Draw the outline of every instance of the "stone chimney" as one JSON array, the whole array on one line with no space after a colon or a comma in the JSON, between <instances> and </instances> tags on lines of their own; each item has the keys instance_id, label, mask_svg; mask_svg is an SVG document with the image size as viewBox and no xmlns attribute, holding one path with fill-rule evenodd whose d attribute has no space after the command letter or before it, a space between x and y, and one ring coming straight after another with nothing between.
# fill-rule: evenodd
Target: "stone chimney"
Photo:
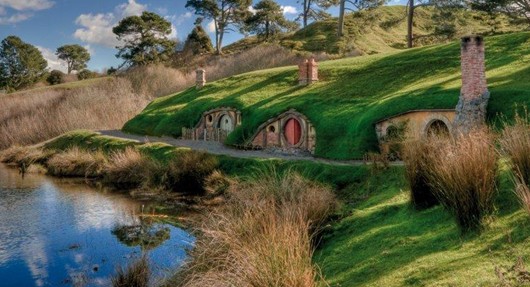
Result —
<instances>
[{"instance_id":1,"label":"stone chimney","mask_svg":"<svg viewBox=\"0 0 530 287\"><path fill-rule=\"evenodd\" d=\"M200 68L196 70L196 88L199 89L200 89L204 87L206 83L205 70Z\"/></svg>"},{"instance_id":2,"label":"stone chimney","mask_svg":"<svg viewBox=\"0 0 530 287\"><path fill-rule=\"evenodd\" d=\"M305 59L300 62L298 66L299 68L299 85L308 85L317 81L318 81L318 65L314 58L308 59L310 60Z\"/></svg>"},{"instance_id":3,"label":"stone chimney","mask_svg":"<svg viewBox=\"0 0 530 287\"><path fill-rule=\"evenodd\" d=\"M462 86L459 101L456 107L456 115L454 123L454 130L458 133L467 133L473 129L485 124L486 112L490 94L487 88L485 69L485 56L484 41L481 36L467 36L462 38L461 47Z\"/></svg>"}]
</instances>

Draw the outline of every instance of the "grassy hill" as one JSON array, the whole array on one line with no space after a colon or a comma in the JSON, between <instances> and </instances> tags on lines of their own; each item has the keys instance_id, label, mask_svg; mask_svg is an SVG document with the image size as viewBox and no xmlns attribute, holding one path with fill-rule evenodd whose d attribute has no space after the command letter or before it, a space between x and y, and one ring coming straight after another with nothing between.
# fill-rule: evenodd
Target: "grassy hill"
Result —
<instances>
[{"instance_id":1,"label":"grassy hill","mask_svg":"<svg viewBox=\"0 0 530 287\"><path fill-rule=\"evenodd\" d=\"M283 46L297 51L317 53L324 52L331 54L345 54L356 52L363 54L370 54L393 51L406 48L406 33L407 29L406 8L402 6L384 6L373 10L346 14L343 38L337 38L337 17L313 23L296 32L282 37L278 42ZM517 25L509 18L501 14L492 16L485 13L458 10L454 13L455 17L454 24L456 28L456 38L466 34L481 34L502 33L525 30L529 25ZM419 46L447 42L447 37L434 37L435 25L432 17L437 11L431 7L421 7L416 10L414 32L418 39L415 45ZM256 37L249 37L227 46L224 51L228 53L240 51L260 44Z\"/></svg>"},{"instance_id":2,"label":"grassy hill","mask_svg":"<svg viewBox=\"0 0 530 287\"><path fill-rule=\"evenodd\" d=\"M235 76L207 84L204 89L198 90L191 88L177 94L157 99L147 106L145 110L126 124L123 130L138 134L179 136L182 127L193 127L204 111L221 106L232 106L241 110L243 122L227 139L228 144L244 143L255 133L258 126L270 118L292 108L306 115L314 124L317 134L316 156L335 159L361 158L365 152L377 149L377 141L373 124L380 119L413 109L442 108L455 108L461 86L460 61L460 45L458 41L449 44L419 48L398 52L320 62L320 81L308 87L297 87L297 67L289 67L258 71ZM487 68L488 83L492 95L488 111L490 121L499 113L509 116L513 114L515 104L529 105L530 101L530 33L524 32L486 38Z\"/></svg>"}]
</instances>

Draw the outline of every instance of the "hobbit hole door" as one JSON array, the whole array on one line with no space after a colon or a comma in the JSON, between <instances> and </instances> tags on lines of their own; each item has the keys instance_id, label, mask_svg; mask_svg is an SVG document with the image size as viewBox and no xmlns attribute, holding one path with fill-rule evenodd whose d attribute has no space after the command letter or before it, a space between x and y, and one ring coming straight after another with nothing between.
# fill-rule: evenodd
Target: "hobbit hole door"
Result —
<instances>
[{"instance_id":1,"label":"hobbit hole door","mask_svg":"<svg viewBox=\"0 0 530 287\"><path fill-rule=\"evenodd\" d=\"M233 131L234 127L232 118L228 115L223 115L220 119L219 123L219 127L220 129L229 133L229 132Z\"/></svg>"},{"instance_id":2,"label":"hobbit hole door","mask_svg":"<svg viewBox=\"0 0 530 287\"><path fill-rule=\"evenodd\" d=\"M439 120L434 120L429 126L427 130L427 135L430 136L441 136L446 137L444 136L449 136L449 129L445 123L443 121Z\"/></svg>"},{"instance_id":3,"label":"hobbit hole door","mask_svg":"<svg viewBox=\"0 0 530 287\"><path fill-rule=\"evenodd\" d=\"M296 145L300 142L301 138L301 126L298 120L292 118L290 119L289 119L285 125L285 132L284 130L285 137L287 141L290 145Z\"/></svg>"}]
</instances>

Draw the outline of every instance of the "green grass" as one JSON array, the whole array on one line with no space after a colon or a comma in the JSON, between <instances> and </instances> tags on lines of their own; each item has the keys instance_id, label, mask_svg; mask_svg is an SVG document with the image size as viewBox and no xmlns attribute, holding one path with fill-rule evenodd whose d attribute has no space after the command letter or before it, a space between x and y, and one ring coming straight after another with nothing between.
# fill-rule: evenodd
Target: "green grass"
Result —
<instances>
[{"instance_id":1,"label":"green grass","mask_svg":"<svg viewBox=\"0 0 530 287\"><path fill-rule=\"evenodd\" d=\"M257 171L265 169L273 169L279 172L289 169L297 172L309 179L318 181L332 186L339 189L359 182L368 175L369 171L368 167L338 166L303 160L297 161L288 161L272 159L247 159L218 155L213 155L219 159L219 169L226 175L237 178L246 178L254 176ZM181 148L162 143L147 143L143 144L135 141L107 136L91 131L83 130L77 130L62 135L44 143L43 148L51 150L66 150L75 147L86 150L90 150L94 151L99 150L107 154L117 151L125 150L128 147L133 146L145 154L161 162L166 162L179 153L191 150L187 148Z\"/></svg>"},{"instance_id":2,"label":"green grass","mask_svg":"<svg viewBox=\"0 0 530 287\"><path fill-rule=\"evenodd\" d=\"M407 51L320 62L320 82L308 87L297 87L297 69L293 67L279 68L248 73L209 83L201 90L191 88L177 94L157 99L140 114L126 124L123 129L136 134L180 136L182 127L194 127L204 111L222 106L231 106L241 110L243 122L227 139L227 144L241 144L251 139L259 126L270 118L292 108L306 115L315 126L317 134L316 156L334 159L348 159L361 158L365 152L377 150L377 140L373 124L380 119L413 109L454 108L458 100L461 82L460 65L460 45L458 41L448 44L412 49ZM490 122L500 113L509 116L513 115L515 104L528 105L530 98L530 33L524 32L486 38L487 64L487 77L492 96L488 112Z\"/></svg>"},{"instance_id":3,"label":"green grass","mask_svg":"<svg viewBox=\"0 0 530 287\"><path fill-rule=\"evenodd\" d=\"M462 237L452 216L440 206L419 212L410 207L407 186L404 179L402 168L394 168L367 179L362 183L342 192L342 199L347 203L344 209L346 217L334 224L332 232L326 235L320 249L316 252L314 259L319 265L331 286L493 286L500 282L496 276L495 267L508 268L514 265L518 257L522 257L527 264L530 259L530 241L529 216L520 208L506 171L502 174L501 189L496 203L497 212L485 231L481 235L473 234Z\"/></svg>"},{"instance_id":4,"label":"green grass","mask_svg":"<svg viewBox=\"0 0 530 287\"><path fill-rule=\"evenodd\" d=\"M357 51L363 54L370 54L393 51L406 48L406 35L407 27L406 8L402 6L384 6L377 9L362 12L348 13L345 18L344 37L337 37L338 18L331 18L315 22L296 32L281 36L278 40L279 45L301 52L325 52L329 54L346 54L353 51ZM463 35L472 33L479 34L503 33L524 30L528 26L524 24L516 24L508 17L502 14L491 16L484 13L456 10L454 23L456 30L454 37L458 38ZM437 37L433 36L436 24L433 20L433 16L437 11L431 7L421 7L416 9L414 31L418 39L414 46L422 46L428 44L442 43L447 41L447 37ZM247 37L224 48L224 53L233 53L261 44L256 37Z\"/></svg>"}]
</instances>

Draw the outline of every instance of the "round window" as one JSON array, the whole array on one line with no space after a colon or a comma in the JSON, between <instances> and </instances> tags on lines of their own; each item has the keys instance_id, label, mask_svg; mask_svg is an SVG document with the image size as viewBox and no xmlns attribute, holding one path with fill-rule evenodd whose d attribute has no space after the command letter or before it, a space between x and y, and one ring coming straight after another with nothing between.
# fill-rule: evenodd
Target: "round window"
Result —
<instances>
[{"instance_id":1,"label":"round window","mask_svg":"<svg viewBox=\"0 0 530 287\"><path fill-rule=\"evenodd\" d=\"M275 127L271 125L271 126L268 127L268 131L272 133L276 132L275 131Z\"/></svg>"},{"instance_id":2,"label":"round window","mask_svg":"<svg viewBox=\"0 0 530 287\"><path fill-rule=\"evenodd\" d=\"M213 120L213 119L212 115L208 115L207 120L209 121L207 122L212 122Z\"/></svg>"}]
</instances>

